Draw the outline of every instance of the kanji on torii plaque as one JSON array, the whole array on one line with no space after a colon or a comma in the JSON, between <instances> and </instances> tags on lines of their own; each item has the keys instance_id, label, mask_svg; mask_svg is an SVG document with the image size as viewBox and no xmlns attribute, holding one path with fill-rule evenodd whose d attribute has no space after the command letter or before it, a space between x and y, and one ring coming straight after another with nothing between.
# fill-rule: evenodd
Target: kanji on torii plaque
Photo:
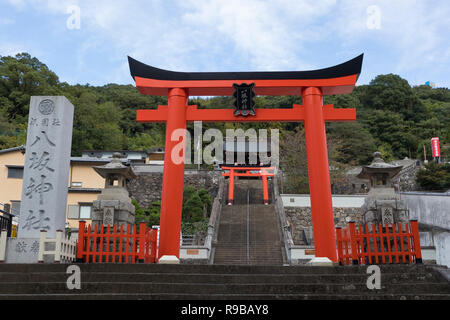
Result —
<instances>
[{"instance_id":1,"label":"kanji on torii plaque","mask_svg":"<svg viewBox=\"0 0 450 320\"><path fill-rule=\"evenodd\" d=\"M331 105L323 105L323 95L330 95L351 93L361 71L363 54L353 59L333 67L310 71L256 72L199 72L193 73L169 71L151 67L129 57L130 71L138 89L142 94L163 96L168 96L168 106L160 106L156 109L137 110L137 122L166 122L166 135L162 195L160 229L159 258L166 255L179 257L179 253L184 169L184 163L174 163L170 156L174 148L184 137L172 140L172 133L178 129L185 129L187 121L226 122L304 122L313 227L316 257L326 257L335 262L337 261L336 245L325 128L325 121L356 121L356 109L336 109ZM252 85L255 95L302 95L303 105L294 105L289 109L271 108L255 109L255 113L247 116L235 114L233 109L199 109L194 105L187 105L188 96L232 96L236 86L244 83Z\"/></svg>"}]
</instances>

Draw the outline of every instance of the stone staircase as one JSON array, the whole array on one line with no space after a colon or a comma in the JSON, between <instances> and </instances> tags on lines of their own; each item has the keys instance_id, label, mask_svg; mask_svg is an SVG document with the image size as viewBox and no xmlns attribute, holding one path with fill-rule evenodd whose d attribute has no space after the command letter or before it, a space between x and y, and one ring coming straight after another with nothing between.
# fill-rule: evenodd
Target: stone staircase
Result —
<instances>
[{"instance_id":1,"label":"stone staircase","mask_svg":"<svg viewBox=\"0 0 450 320\"><path fill-rule=\"evenodd\" d=\"M286 266L208 265L169 265L147 264L80 264L81 274L81 289L68 290L66 283L69 276L66 272L68 265L60 264L0 264L0 299L111 299L222 300L280 300L333 299L337 300L364 299L391 299L404 300L435 299L450 300L450 284L436 267L424 265L381 265L381 289L367 289L366 282L369 277L366 266L336 266L332 267Z\"/></svg>"},{"instance_id":2,"label":"stone staircase","mask_svg":"<svg viewBox=\"0 0 450 320\"><path fill-rule=\"evenodd\" d=\"M217 242L214 246L215 250L214 257L214 264L251 265L282 265L283 261L282 256L279 226L274 206L272 204L266 205L263 204L262 182L259 180L240 180L235 183L235 197L233 206L223 205L219 225Z\"/></svg>"}]
</instances>

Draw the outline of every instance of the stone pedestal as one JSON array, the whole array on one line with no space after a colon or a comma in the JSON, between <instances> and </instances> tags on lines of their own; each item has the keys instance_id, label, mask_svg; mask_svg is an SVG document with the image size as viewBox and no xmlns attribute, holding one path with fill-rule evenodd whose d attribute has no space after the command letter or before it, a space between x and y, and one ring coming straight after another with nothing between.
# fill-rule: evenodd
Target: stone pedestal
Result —
<instances>
[{"instance_id":1,"label":"stone pedestal","mask_svg":"<svg viewBox=\"0 0 450 320\"><path fill-rule=\"evenodd\" d=\"M173 255L163 255L158 261L159 264L180 264L180 261L177 257Z\"/></svg>"},{"instance_id":2,"label":"stone pedestal","mask_svg":"<svg viewBox=\"0 0 450 320\"><path fill-rule=\"evenodd\" d=\"M100 226L102 223L104 226L116 224L118 229L122 225L124 225L124 230L126 230L127 225L133 225L135 222L135 208L128 195L128 190L121 188L109 188L103 190L101 194L99 195L97 200L93 201L92 224Z\"/></svg>"},{"instance_id":3,"label":"stone pedestal","mask_svg":"<svg viewBox=\"0 0 450 320\"><path fill-rule=\"evenodd\" d=\"M325 257L315 257L308 262L306 264L310 266L323 267L335 266L334 265L334 264L329 258Z\"/></svg>"},{"instance_id":4,"label":"stone pedestal","mask_svg":"<svg viewBox=\"0 0 450 320\"><path fill-rule=\"evenodd\" d=\"M364 204L361 208L363 213L363 224L377 224L381 223L384 227L386 224L391 225L398 222L405 223L409 222L409 213L407 209L405 201L401 199L399 195L395 193L394 188L372 188L369 192Z\"/></svg>"}]
</instances>

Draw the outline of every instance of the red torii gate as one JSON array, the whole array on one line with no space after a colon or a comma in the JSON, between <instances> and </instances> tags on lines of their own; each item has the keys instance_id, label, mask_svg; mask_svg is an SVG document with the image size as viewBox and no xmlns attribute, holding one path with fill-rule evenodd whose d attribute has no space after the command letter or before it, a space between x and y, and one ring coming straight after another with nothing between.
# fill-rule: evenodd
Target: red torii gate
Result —
<instances>
[{"instance_id":1,"label":"red torii gate","mask_svg":"<svg viewBox=\"0 0 450 320\"><path fill-rule=\"evenodd\" d=\"M268 181L268 177L274 177L274 167L258 167L236 166L222 166L223 171L222 176L229 177L228 198L228 203L229 205L233 204L234 200L234 185L235 177L262 177L263 193L263 198L264 204L269 204Z\"/></svg>"},{"instance_id":2,"label":"red torii gate","mask_svg":"<svg viewBox=\"0 0 450 320\"><path fill-rule=\"evenodd\" d=\"M168 71L146 65L128 56L131 74L139 91L143 94L151 95L168 96L168 106L160 106L156 109L137 110L137 122L166 122L166 134L160 226L159 258L166 255L179 257L180 236L184 174L184 162L173 161L172 154L184 157L184 150L175 147L186 139L182 135L172 139L172 133L178 129L186 129L187 121L226 122L295 122L304 121L313 228L316 257L326 257L335 262L337 261L336 245L325 128L325 121L356 121L356 109L336 109L331 105L323 105L323 95L351 93L360 74L363 59L362 55L334 67L310 71L266 72L228 72L206 73L200 72L192 73ZM232 96L234 91L233 84L254 83L254 91L256 95L302 95L303 105L295 105L290 109L257 109L256 116L234 116L234 109L199 109L194 105L187 105L189 95L194 96Z\"/></svg>"}]
</instances>

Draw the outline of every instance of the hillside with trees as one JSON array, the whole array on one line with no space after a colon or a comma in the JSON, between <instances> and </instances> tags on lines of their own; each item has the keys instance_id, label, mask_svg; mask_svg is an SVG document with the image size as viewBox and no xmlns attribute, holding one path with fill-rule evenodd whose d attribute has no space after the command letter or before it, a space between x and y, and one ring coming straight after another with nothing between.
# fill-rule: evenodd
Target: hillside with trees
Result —
<instances>
[{"instance_id":1,"label":"hillside with trees","mask_svg":"<svg viewBox=\"0 0 450 320\"><path fill-rule=\"evenodd\" d=\"M72 155L79 155L82 150L101 149L147 150L151 148L164 146L164 124L142 124L135 121L137 109L149 107L154 108L159 104L167 104L167 98L141 95L133 85L108 84L103 86L73 85L60 81L57 75L42 62L26 53L14 56L0 56L0 150L25 144L29 103L31 95L65 95L75 107L72 149ZM433 88L426 86L411 87L405 79L393 74L378 75L367 85L357 86L351 94L325 97L324 103L344 108L351 107L357 109L357 122L335 123L327 123L327 136L329 140L330 158L334 166L360 165L369 163L375 150L381 151L385 160L409 158L424 159L424 147L428 160L431 160L430 138L440 137L442 158L450 158L450 90L446 88ZM302 136L303 123L267 123L249 124L227 123L204 123L203 130L213 127L223 130L230 128L279 128L281 133L281 151L282 165L301 163L305 154L298 151L300 159L289 159L289 153L293 152L291 139ZM301 97L285 96L278 97L262 96L256 98L257 106L286 107L301 103ZM232 108L232 97L215 97L213 98L194 98L189 102L203 108ZM301 152L300 140L297 146Z\"/></svg>"}]
</instances>

